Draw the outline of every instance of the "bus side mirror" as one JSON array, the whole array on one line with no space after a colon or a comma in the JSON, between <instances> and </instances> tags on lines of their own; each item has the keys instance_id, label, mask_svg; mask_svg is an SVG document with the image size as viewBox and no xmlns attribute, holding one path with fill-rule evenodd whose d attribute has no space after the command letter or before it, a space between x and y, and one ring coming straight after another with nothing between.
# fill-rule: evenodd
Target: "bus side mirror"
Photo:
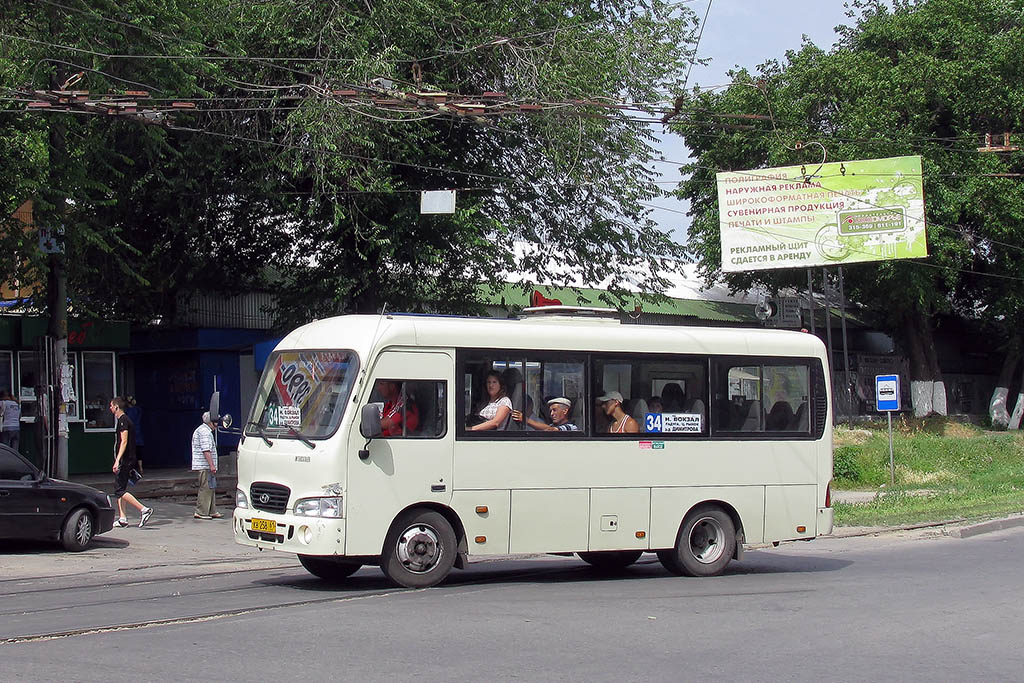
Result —
<instances>
[{"instance_id":1,"label":"bus side mirror","mask_svg":"<svg viewBox=\"0 0 1024 683\"><path fill-rule=\"evenodd\" d=\"M209 408L210 418L213 423L216 424L220 418L219 411L219 390L212 393L209 404Z\"/></svg>"},{"instance_id":2,"label":"bus side mirror","mask_svg":"<svg viewBox=\"0 0 1024 683\"><path fill-rule=\"evenodd\" d=\"M369 444L372 439L380 436L382 431L381 422L381 416L378 406L374 404L368 404L361 407L360 418L360 432L363 437L367 439L366 446L358 452L360 460L367 460L370 454L368 448Z\"/></svg>"},{"instance_id":3,"label":"bus side mirror","mask_svg":"<svg viewBox=\"0 0 1024 683\"><path fill-rule=\"evenodd\" d=\"M373 404L366 404L361 409L361 413L360 432L363 437L369 440L380 436L382 431L380 411L377 405Z\"/></svg>"}]
</instances>

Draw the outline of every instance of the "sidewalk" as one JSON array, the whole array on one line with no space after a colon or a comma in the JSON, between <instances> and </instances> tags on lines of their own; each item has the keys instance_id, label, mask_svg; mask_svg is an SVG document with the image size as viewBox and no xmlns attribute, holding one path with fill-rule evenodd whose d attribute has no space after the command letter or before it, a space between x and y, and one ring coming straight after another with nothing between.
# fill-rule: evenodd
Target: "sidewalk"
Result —
<instances>
[{"instance_id":1,"label":"sidewalk","mask_svg":"<svg viewBox=\"0 0 1024 683\"><path fill-rule=\"evenodd\" d=\"M197 489L197 473L188 468L146 470L142 479L130 488L130 492L140 499L148 499L170 497L195 496ZM71 481L88 485L110 494L114 489L114 476L111 472L101 474L93 474L73 475L69 477ZM225 494L231 497L231 503L227 509L232 509L234 505L234 494L237 483L236 471L225 468L216 474L218 499Z\"/></svg>"},{"instance_id":2,"label":"sidewalk","mask_svg":"<svg viewBox=\"0 0 1024 683\"><path fill-rule=\"evenodd\" d=\"M145 528L138 528L138 512L133 509L128 513L129 527L114 529L96 537L85 551L79 553L65 552L59 545L34 542L5 542L0 553L0 575L3 583L26 579L73 577L86 585L115 580L146 580L171 576L181 578L190 576L271 568L301 569L294 555L256 549L236 544L232 534L233 499L229 502L218 501L218 509L225 517L214 520L197 520L193 518L194 500L151 499L142 494L141 500L155 511Z\"/></svg>"}]
</instances>

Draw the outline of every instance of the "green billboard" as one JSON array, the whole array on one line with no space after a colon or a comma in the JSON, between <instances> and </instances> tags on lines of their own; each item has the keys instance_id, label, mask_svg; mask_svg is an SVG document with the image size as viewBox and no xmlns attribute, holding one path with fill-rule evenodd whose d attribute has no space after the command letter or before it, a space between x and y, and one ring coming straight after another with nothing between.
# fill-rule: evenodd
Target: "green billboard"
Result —
<instances>
[{"instance_id":1,"label":"green billboard","mask_svg":"<svg viewBox=\"0 0 1024 683\"><path fill-rule=\"evenodd\" d=\"M871 160L832 162L821 165L796 166L717 174L721 240L722 270L728 272L833 265L858 262L927 257L921 158L917 156Z\"/></svg>"}]
</instances>

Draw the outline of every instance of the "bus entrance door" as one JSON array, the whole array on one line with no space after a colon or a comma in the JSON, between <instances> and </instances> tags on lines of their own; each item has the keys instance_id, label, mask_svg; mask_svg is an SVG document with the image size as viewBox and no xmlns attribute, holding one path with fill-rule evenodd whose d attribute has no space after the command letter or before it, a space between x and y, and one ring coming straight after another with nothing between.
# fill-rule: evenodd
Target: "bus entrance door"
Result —
<instances>
[{"instance_id":1,"label":"bus entrance door","mask_svg":"<svg viewBox=\"0 0 1024 683\"><path fill-rule=\"evenodd\" d=\"M384 405L381 393L383 383L392 384L383 391L394 392L387 404L392 412L396 402L404 402L402 425L392 434L373 439L368 447L369 457L363 461L357 455L366 443L355 426L349 446L346 516L346 555L375 555L380 553L390 524L401 510L418 503L451 504L452 485L454 429L449 416L455 411L451 393L454 357L442 351L384 351L369 372L373 380L365 387L359 406L373 401Z\"/></svg>"}]
</instances>

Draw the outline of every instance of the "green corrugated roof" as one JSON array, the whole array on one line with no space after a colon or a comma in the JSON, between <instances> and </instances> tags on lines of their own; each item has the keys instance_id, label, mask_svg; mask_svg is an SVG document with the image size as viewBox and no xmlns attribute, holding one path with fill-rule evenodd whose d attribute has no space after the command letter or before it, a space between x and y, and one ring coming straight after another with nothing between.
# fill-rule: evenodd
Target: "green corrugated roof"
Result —
<instances>
[{"instance_id":1,"label":"green corrugated roof","mask_svg":"<svg viewBox=\"0 0 1024 683\"><path fill-rule=\"evenodd\" d=\"M639 305L644 313L669 315L721 322L758 323L753 306L749 304L682 299L667 297L658 302L643 301L638 297L625 299L625 304L615 305L602 301L600 297L608 294L605 290L586 288L575 289L544 286L534 288L547 298L560 300L565 306L613 307L628 313L633 312L632 305ZM529 307L530 294L515 285L507 284L493 293L488 286L481 286L480 292L487 303L512 307Z\"/></svg>"}]
</instances>

